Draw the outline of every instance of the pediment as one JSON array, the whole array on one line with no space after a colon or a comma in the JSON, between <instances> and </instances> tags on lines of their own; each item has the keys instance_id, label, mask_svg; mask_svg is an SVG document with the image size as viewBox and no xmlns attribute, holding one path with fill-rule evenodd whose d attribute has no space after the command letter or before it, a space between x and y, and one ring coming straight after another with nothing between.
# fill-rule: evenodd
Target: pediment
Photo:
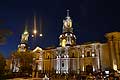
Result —
<instances>
[{"instance_id":1,"label":"pediment","mask_svg":"<svg viewBox=\"0 0 120 80\"><path fill-rule=\"evenodd\" d=\"M37 47L32 51L34 52L38 52L42 51L42 48L38 47Z\"/></svg>"}]
</instances>

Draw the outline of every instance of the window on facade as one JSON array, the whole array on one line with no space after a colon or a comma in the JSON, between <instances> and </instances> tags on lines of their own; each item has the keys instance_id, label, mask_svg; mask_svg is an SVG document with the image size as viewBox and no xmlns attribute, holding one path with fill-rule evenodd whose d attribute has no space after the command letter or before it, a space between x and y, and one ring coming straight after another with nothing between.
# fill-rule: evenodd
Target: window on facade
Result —
<instances>
[{"instance_id":1,"label":"window on facade","mask_svg":"<svg viewBox=\"0 0 120 80\"><path fill-rule=\"evenodd\" d=\"M74 58L74 53L72 53L72 58Z\"/></svg>"},{"instance_id":2,"label":"window on facade","mask_svg":"<svg viewBox=\"0 0 120 80\"><path fill-rule=\"evenodd\" d=\"M49 60L49 55L48 58Z\"/></svg>"},{"instance_id":3,"label":"window on facade","mask_svg":"<svg viewBox=\"0 0 120 80\"><path fill-rule=\"evenodd\" d=\"M66 40L64 38L62 41L62 47L65 47L66 43Z\"/></svg>"},{"instance_id":4,"label":"window on facade","mask_svg":"<svg viewBox=\"0 0 120 80\"><path fill-rule=\"evenodd\" d=\"M87 57L90 57L90 51L87 52Z\"/></svg>"},{"instance_id":5,"label":"window on facade","mask_svg":"<svg viewBox=\"0 0 120 80\"><path fill-rule=\"evenodd\" d=\"M73 39L72 42L73 45L75 43Z\"/></svg>"},{"instance_id":6,"label":"window on facade","mask_svg":"<svg viewBox=\"0 0 120 80\"><path fill-rule=\"evenodd\" d=\"M64 67L64 62L62 62L62 67Z\"/></svg>"}]
</instances>

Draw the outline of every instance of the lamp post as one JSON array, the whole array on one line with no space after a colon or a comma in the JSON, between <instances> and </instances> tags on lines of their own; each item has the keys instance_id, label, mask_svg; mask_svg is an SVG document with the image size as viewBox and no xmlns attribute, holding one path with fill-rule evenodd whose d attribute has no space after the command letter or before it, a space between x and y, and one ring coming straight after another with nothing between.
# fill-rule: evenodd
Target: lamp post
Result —
<instances>
[{"instance_id":1,"label":"lamp post","mask_svg":"<svg viewBox=\"0 0 120 80\"><path fill-rule=\"evenodd\" d=\"M37 20L35 12L34 15L34 19L33 32L32 37L36 37L38 33L37 26ZM42 20L40 20L40 31L39 36L42 37L43 36L42 31Z\"/></svg>"},{"instance_id":2,"label":"lamp post","mask_svg":"<svg viewBox=\"0 0 120 80\"><path fill-rule=\"evenodd\" d=\"M32 43L33 49L36 45L34 44L39 44L37 40L38 40L38 37L42 37L43 36L42 31L42 20L39 21L41 21L40 24L40 29L39 31L37 25L38 27L37 22L36 14L34 14L34 15L33 28L31 37L32 37L33 42Z\"/></svg>"}]
</instances>

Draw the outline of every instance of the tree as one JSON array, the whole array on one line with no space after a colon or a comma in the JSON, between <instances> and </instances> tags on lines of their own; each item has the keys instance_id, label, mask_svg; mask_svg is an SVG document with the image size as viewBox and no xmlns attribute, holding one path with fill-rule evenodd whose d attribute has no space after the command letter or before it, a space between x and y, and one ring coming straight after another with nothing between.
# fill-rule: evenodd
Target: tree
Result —
<instances>
[{"instance_id":1,"label":"tree","mask_svg":"<svg viewBox=\"0 0 120 80\"><path fill-rule=\"evenodd\" d=\"M20 60L19 61L20 68L19 66L20 69L20 72L24 74L25 73L31 74L32 72L32 66L34 55L32 51L21 52L17 51L18 52L15 52L11 55L14 55L14 57L16 60Z\"/></svg>"},{"instance_id":2,"label":"tree","mask_svg":"<svg viewBox=\"0 0 120 80\"><path fill-rule=\"evenodd\" d=\"M5 64L6 65L5 59L1 53L0 55L0 77L3 76L5 68Z\"/></svg>"},{"instance_id":3,"label":"tree","mask_svg":"<svg viewBox=\"0 0 120 80\"><path fill-rule=\"evenodd\" d=\"M0 30L0 45L1 45L5 44L8 36L12 34L13 33L9 30L7 29L4 29Z\"/></svg>"},{"instance_id":4,"label":"tree","mask_svg":"<svg viewBox=\"0 0 120 80\"><path fill-rule=\"evenodd\" d=\"M6 43L7 37L11 35L12 33L12 31L8 29L6 29L4 23L5 25L5 20L1 19L0 20L0 45L2 45Z\"/></svg>"}]
</instances>

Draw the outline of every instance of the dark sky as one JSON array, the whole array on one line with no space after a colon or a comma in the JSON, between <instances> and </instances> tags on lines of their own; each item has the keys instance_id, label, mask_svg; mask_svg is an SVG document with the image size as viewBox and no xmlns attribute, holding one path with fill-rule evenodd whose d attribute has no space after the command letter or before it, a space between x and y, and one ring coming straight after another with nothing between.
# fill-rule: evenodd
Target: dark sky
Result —
<instances>
[{"instance_id":1,"label":"dark sky","mask_svg":"<svg viewBox=\"0 0 120 80\"><path fill-rule=\"evenodd\" d=\"M37 37L36 41L35 39L34 41L30 36L29 43L30 47L33 48L38 45L43 48L51 46L58 46L59 44L59 36L62 32L62 28L63 20L66 16L66 10L69 9L70 11L70 15L73 21L74 34L76 35L77 39L77 44L81 44L85 42L91 41L95 41L106 42L106 40L104 36L105 34L106 33L114 31L120 31L120 7L119 2L111 0L1 0L0 3L0 20L4 22L2 23L0 23L0 30L4 29L8 29L12 31L13 33L12 35L7 37L7 41L6 42L4 45L0 45L0 51L5 55L3 56L7 57L9 56L11 52L16 50L18 45L20 42L21 35L24 30L24 26L27 20L29 31L31 34L33 23L33 16L34 12L36 13L38 21L38 26L40 23L40 19L42 22L42 27L43 37Z\"/></svg>"}]
</instances>

